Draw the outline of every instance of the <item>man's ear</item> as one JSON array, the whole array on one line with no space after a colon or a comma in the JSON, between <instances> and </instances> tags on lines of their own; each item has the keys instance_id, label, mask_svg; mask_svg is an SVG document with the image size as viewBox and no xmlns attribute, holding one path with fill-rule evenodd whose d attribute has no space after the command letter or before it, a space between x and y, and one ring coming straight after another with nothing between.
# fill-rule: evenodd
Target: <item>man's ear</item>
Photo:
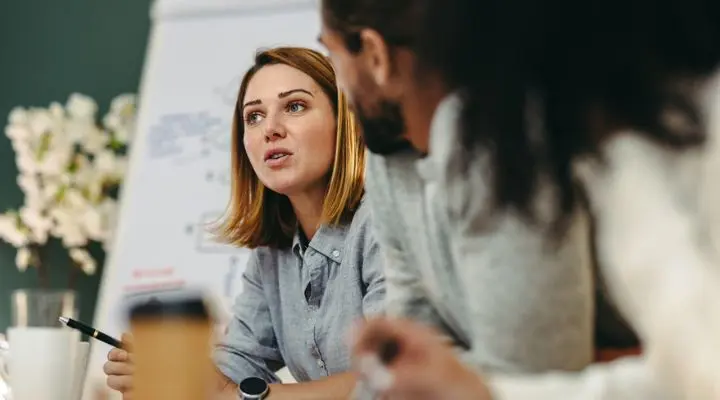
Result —
<instances>
[{"instance_id":1,"label":"man's ear","mask_svg":"<svg viewBox=\"0 0 720 400\"><path fill-rule=\"evenodd\" d=\"M390 50L382 36L377 31L370 29L363 29L360 34L360 38L362 42L363 55L365 64L370 75L378 86L383 88L390 81L392 70Z\"/></svg>"}]
</instances>

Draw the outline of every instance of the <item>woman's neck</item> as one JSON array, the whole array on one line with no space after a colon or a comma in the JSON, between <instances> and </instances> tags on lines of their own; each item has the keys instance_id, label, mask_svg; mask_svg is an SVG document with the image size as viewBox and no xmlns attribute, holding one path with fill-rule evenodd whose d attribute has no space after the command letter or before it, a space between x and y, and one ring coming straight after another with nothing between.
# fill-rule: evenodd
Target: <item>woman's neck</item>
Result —
<instances>
[{"instance_id":1,"label":"woman's neck","mask_svg":"<svg viewBox=\"0 0 720 400\"><path fill-rule=\"evenodd\" d=\"M292 206L300 228L305 235L308 241L312 239L320 225L322 215L324 198L326 189L324 187L320 189L299 194L288 197Z\"/></svg>"}]
</instances>

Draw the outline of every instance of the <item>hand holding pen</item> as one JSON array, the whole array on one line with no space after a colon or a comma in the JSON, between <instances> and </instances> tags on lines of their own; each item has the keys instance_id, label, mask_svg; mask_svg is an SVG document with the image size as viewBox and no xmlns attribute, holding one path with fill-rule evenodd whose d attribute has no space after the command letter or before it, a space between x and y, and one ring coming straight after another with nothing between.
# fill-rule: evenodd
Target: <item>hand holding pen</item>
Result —
<instances>
[{"instance_id":1,"label":"hand holding pen","mask_svg":"<svg viewBox=\"0 0 720 400\"><path fill-rule=\"evenodd\" d=\"M126 398L132 392L133 386L133 378L135 371L135 366L132 352L134 343L133 336L128 333L123 333L122 338L123 348L113 348L107 355L107 360L103 366L103 370L107 377L107 385L112 389L122 393Z\"/></svg>"},{"instance_id":2,"label":"hand holding pen","mask_svg":"<svg viewBox=\"0 0 720 400\"><path fill-rule=\"evenodd\" d=\"M134 366L131 353L133 342L132 335L126 333L122 335L122 340L119 340L81 322L65 317L58 318L64 325L77 330L93 338L101 341L114 347L108 354L108 361L104 364L103 369L107 376L107 385L112 389L119 391L125 395L131 391L132 387L132 378L134 371Z\"/></svg>"},{"instance_id":3,"label":"hand holding pen","mask_svg":"<svg viewBox=\"0 0 720 400\"><path fill-rule=\"evenodd\" d=\"M399 320L375 319L363 323L358 330L352 348L356 368L360 375L360 390L374 392L376 397L403 398L422 400L427 399L450 398L458 400L470 399L477 400L487 400L491 398L488 390L480 376L463 365L458 359L454 351L441 336L428 327L411 321Z\"/></svg>"}]
</instances>

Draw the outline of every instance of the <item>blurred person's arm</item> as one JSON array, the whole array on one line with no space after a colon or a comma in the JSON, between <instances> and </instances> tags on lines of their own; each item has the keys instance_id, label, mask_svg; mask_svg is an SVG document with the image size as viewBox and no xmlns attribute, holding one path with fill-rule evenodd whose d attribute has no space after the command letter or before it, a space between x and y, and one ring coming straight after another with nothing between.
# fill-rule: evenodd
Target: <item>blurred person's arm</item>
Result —
<instances>
[{"instance_id":1,"label":"blurred person's arm","mask_svg":"<svg viewBox=\"0 0 720 400\"><path fill-rule=\"evenodd\" d=\"M392 193L392 184L389 177L385 157L368 153L366 167L366 197L371 209L374 235L378 243L384 267L386 294L386 313L387 317L410 318L441 330L446 327L436 308L431 304L420 269L408 261L406 250L403 246L396 222L399 212L393 209L396 203ZM458 353L464 352L458 348Z\"/></svg>"}]
</instances>

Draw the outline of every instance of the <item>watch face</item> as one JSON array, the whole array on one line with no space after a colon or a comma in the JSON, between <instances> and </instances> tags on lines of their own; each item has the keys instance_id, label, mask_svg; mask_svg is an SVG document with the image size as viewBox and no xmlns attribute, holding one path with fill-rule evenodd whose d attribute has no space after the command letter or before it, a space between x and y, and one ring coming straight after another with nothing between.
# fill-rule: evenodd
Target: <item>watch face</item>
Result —
<instances>
[{"instance_id":1,"label":"watch face","mask_svg":"<svg viewBox=\"0 0 720 400\"><path fill-rule=\"evenodd\" d=\"M256 396L263 395L267 391L268 385L263 379L254 377L244 379L241 383L239 387L242 394L248 396Z\"/></svg>"}]
</instances>

